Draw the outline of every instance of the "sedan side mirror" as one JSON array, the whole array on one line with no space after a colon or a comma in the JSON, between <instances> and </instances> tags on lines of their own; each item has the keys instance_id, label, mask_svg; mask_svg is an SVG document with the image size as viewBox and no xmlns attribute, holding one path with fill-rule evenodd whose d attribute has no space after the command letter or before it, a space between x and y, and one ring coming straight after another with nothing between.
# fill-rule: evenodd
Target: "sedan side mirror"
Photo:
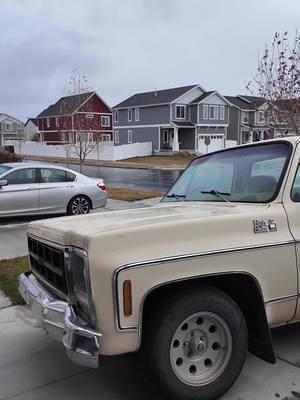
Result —
<instances>
[{"instance_id":1,"label":"sedan side mirror","mask_svg":"<svg viewBox=\"0 0 300 400\"><path fill-rule=\"evenodd\" d=\"M4 179L0 180L0 189L2 186L6 186L8 183L8 181Z\"/></svg>"}]
</instances>

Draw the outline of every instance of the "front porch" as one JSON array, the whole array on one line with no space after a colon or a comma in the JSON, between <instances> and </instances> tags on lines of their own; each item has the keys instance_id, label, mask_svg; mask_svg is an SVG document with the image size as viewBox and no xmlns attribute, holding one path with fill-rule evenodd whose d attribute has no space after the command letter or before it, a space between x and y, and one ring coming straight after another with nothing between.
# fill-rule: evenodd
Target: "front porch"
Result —
<instances>
[{"instance_id":1,"label":"front porch","mask_svg":"<svg viewBox=\"0 0 300 400\"><path fill-rule=\"evenodd\" d=\"M195 151L196 149L196 129L194 125L190 123L185 123L185 125L180 126L173 124L169 127L164 127L160 128L160 152L176 152L184 150Z\"/></svg>"}]
</instances>

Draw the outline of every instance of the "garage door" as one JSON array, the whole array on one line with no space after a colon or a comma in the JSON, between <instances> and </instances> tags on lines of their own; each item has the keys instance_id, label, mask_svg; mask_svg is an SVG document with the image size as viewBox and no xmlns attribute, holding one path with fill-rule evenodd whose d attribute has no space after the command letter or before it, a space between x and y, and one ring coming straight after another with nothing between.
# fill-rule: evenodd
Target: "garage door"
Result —
<instances>
[{"instance_id":1,"label":"garage door","mask_svg":"<svg viewBox=\"0 0 300 400\"><path fill-rule=\"evenodd\" d=\"M224 148L224 135L220 135L202 134L198 134L198 151L203 154L210 152L216 151Z\"/></svg>"}]
</instances>

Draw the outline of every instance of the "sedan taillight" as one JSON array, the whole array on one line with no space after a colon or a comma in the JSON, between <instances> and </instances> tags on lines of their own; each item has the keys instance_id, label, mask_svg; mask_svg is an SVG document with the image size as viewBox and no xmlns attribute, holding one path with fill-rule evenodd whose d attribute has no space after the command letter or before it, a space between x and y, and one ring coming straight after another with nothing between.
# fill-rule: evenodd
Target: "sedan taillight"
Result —
<instances>
[{"instance_id":1,"label":"sedan taillight","mask_svg":"<svg viewBox=\"0 0 300 400\"><path fill-rule=\"evenodd\" d=\"M106 191L106 187L104 183L98 183L97 185L101 190Z\"/></svg>"}]
</instances>

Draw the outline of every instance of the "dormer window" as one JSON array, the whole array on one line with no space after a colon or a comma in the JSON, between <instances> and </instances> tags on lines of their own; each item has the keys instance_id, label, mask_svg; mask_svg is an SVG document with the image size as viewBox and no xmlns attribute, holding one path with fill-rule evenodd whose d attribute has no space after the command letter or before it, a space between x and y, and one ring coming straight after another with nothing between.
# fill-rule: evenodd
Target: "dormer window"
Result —
<instances>
[{"instance_id":1,"label":"dormer window","mask_svg":"<svg viewBox=\"0 0 300 400\"><path fill-rule=\"evenodd\" d=\"M186 106L184 105L176 105L175 112L175 118L178 119L185 119L186 115Z\"/></svg>"}]
</instances>

